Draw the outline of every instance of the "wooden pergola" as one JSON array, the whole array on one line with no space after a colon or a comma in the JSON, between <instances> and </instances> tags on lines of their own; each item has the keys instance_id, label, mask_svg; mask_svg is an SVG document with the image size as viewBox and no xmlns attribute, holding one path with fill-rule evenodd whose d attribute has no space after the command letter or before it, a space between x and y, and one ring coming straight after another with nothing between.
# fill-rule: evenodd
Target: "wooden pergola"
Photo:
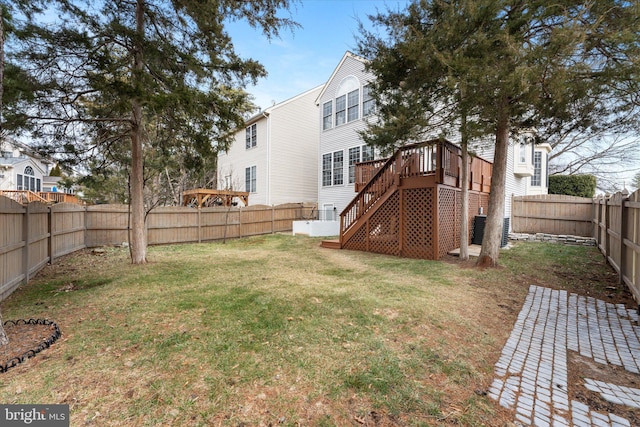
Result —
<instances>
[{"instance_id":1,"label":"wooden pergola","mask_svg":"<svg viewBox=\"0 0 640 427\"><path fill-rule=\"evenodd\" d=\"M202 189L194 189L183 191L183 206L207 207L218 206L231 206L234 198L238 198L246 207L248 204L249 192L242 192L226 190Z\"/></svg>"}]
</instances>

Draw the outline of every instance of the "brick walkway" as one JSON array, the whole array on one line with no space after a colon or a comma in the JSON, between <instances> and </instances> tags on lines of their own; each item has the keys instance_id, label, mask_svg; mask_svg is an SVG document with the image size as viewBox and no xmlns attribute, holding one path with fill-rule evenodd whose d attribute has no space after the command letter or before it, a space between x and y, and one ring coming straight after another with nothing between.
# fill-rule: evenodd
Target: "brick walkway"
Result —
<instances>
[{"instance_id":1,"label":"brick walkway","mask_svg":"<svg viewBox=\"0 0 640 427\"><path fill-rule=\"evenodd\" d=\"M574 351L599 363L616 365L636 374L640 372L640 329L636 310L627 310L624 305L616 305L592 298L531 285L528 295L511 334L495 367L496 376L489 392L489 396L507 408L516 410L516 425L530 426L631 426L630 421L611 413L600 413L577 401L569 401L568 389L567 350ZM640 408L640 390L585 378L585 387L610 402Z\"/></svg>"}]
</instances>

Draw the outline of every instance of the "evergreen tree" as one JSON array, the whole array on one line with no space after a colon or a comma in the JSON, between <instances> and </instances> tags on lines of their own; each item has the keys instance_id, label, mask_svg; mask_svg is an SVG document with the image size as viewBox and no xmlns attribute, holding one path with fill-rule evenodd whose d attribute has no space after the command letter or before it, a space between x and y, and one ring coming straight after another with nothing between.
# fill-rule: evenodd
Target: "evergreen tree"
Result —
<instances>
[{"instance_id":1,"label":"evergreen tree","mask_svg":"<svg viewBox=\"0 0 640 427\"><path fill-rule=\"evenodd\" d=\"M277 36L281 28L294 28L295 22L277 15L295 0L257 0L247 1L223 0L212 2L169 0L112 0L81 2L57 0L49 8L59 16L58 24L28 28L33 40L22 52L23 64L29 64L44 89L36 94L37 106L29 117L38 125L36 136L47 137L47 153L84 158L126 147L125 152L130 156L129 175L131 218L131 254L133 263L146 263L146 250L143 158L153 144L149 137L149 117L162 117L161 124L180 137L174 140L177 145L187 142L198 152L208 153L225 147L231 142L232 130L243 124L243 116L253 108L249 95L241 88L267 73L258 62L238 57L224 24L242 18L261 30L266 37Z\"/></svg>"},{"instance_id":2,"label":"evergreen tree","mask_svg":"<svg viewBox=\"0 0 640 427\"><path fill-rule=\"evenodd\" d=\"M560 2L508 0L415 0L405 11L384 13L371 17L374 23L387 31L382 37L367 31L360 43L360 53L370 60L369 68L377 78L373 93L375 99L385 106L380 108L380 119L368 128L370 143L386 146L417 136L421 129L433 125L434 109L444 107L455 114L444 115L466 125L461 130L474 137L493 135L494 141L494 160L489 208L479 265L497 266L505 206L505 185L509 134L547 120L571 118L576 105L588 102L605 105L621 98L621 89L638 80L637 62L639 41L638 4L616 0L590 1L566 0Z\"/></svg>"}]
</instances>

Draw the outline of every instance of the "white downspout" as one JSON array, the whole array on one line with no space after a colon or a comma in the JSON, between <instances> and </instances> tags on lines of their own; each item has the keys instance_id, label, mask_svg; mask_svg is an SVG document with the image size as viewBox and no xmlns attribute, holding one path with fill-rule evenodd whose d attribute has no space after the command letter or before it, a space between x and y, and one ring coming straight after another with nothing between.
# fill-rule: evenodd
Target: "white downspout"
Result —
<instances>
[{"instance_id":1,"label":"white downspout","mask_svg":"<svg viewBox=\"0 0 640 427\"><path fill-rule=\"evenodd\" d=\"M267 181L266 196L266 204L271 206L271 172L270 153L271 149L270 144L270 115L262 111L262 115L266 118L267 124L267 136L266 140L267 150L267 166L266 177Z\"/></svg>"}]
</instances>

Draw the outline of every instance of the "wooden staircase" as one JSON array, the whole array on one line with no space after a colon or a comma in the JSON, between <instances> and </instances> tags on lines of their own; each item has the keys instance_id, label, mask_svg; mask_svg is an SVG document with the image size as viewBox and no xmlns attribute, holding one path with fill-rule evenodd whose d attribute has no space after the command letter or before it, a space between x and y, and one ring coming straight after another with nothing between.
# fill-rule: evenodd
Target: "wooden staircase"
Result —
<instances>
[{"instance_id":1,"label":"wooden staircase","mask_svg":"<svg viewBox=\"0 0 640 427\"><path fill-rule=\"evenodd\" d=\"M377 160L356 165L356 195L341 213L340 240L323 241L322 246L326 248L345 248L400 255L409 252L409 256L437 259L441 251L438 240L439 224L444 224L448 234L454 234L456 226L456 208L459 197L461 160L459 147L444 140L432 140L399 148L393 156L385 160ZM489 189L491 169L491 164L481 159L472 159L470 166L469 190L475 189L477 195ZM361 177L366 177L367 182L357 182ZM478 196L477 204L485 204Z\"/></svg>"}]
</instances>

